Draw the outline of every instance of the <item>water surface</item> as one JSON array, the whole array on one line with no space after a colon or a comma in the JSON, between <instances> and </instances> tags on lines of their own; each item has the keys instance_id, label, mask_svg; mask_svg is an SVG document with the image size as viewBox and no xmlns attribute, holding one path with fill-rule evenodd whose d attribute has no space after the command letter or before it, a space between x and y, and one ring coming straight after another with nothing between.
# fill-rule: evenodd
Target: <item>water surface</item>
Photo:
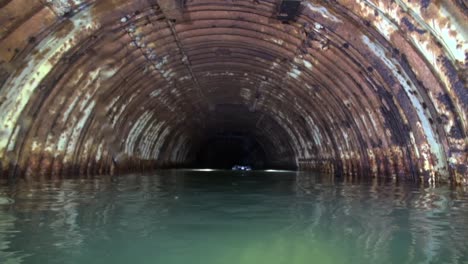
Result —
<instances>
[{"instance_id":1,"label":"water surface","mask_svg":"<svg viewBox=\"0 0 468 264\"><path fill-rule=\"evenodd\" d=\"M169 170L147 175L126 175L112 178L107 176L85 179L19 181L13 185L0 185L0 263L75 264L113 263L132 264L146 263L177 264L235 264L356 263L360 264L373 263L468 263L468 195L464 190L442 186L437 188L405 183L366 181L349 181L308 173L282 172L250 172Z\"/></svg>"}]
</instances>

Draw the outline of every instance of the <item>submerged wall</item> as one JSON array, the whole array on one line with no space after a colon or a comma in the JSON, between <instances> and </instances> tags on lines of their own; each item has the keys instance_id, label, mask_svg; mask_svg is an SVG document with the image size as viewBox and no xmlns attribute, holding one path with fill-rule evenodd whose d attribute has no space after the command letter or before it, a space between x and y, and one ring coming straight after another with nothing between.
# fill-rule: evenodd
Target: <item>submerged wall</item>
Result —
<instances>
[{"instance_id":1,"label":"submerged wall","mask_svg":"<svg viewBox=\"0 0 468 264\"><path fill-rule=\"evenodd\" d=\"M51 175L92 174L188 165L195 160L197 151L207 138L219 135L248 135L263 148L270 166L295 167L353 175L357 174L400 179L421 179L425 181L452 181L468 184L467 157L467 95L468 12L464 1L398 1L370 0L302 1L300 8L287 19L281 19L280 0L189 0L185 1L155 0L2 0L0 7L0 170L5 177L22 176L35 177Z\"/></svg>"}]
</instances>

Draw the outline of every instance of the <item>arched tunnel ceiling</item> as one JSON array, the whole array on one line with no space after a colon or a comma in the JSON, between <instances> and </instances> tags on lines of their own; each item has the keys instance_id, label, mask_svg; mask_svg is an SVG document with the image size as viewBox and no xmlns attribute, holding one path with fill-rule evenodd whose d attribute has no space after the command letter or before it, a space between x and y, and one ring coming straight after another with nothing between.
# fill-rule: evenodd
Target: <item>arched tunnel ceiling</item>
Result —
<instances>
[{"instance_id":1,"label":"arched tunnel ceiling","mask_svg":"<svg viewBox=\"0 0 468 264\"><path fill-rule=\"evenodd\" d=\"M346 174L363 174L400 179L417 179L468 183L467 162L467 56L468 52L467 9L465 1L353 0L319 1L300 1L299 10L284 22L280 0L193 0L181 1L159 0L1 0L0 5L0 154L2 175L45 175L92 174L190 164L195 159L194 154L207 138L225 131L253 136L266 152L270 166L287 166ZM294 0L283 0L284 4L294 4Z\"/></svg>"}]
</instances>

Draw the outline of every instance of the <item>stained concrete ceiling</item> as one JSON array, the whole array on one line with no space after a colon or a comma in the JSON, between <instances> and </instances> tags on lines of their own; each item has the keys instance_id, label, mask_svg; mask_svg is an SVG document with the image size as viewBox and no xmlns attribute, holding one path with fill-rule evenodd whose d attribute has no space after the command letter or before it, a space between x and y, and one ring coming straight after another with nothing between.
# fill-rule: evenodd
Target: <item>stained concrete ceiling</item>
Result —
<instances>
[{"instance_id":1,"label":"stained concrete ceiling","mask_svg":"<svg viewBox=\"0 0 468 264\"><path fill-rule=\"evenodd\" d=\"M198 150L212 138L237 136L250 138L266 152L268 166L319 170L349 175L369 175L385 178L468 183L467 160L467 95L468 13L465 1L363 0L301 1L297 10L281 9L294 0L197 0L177 1L165 0L0 0L0 155L2 175L34 177L131 171L192 164Z\"/></svg>"}]
</instances>

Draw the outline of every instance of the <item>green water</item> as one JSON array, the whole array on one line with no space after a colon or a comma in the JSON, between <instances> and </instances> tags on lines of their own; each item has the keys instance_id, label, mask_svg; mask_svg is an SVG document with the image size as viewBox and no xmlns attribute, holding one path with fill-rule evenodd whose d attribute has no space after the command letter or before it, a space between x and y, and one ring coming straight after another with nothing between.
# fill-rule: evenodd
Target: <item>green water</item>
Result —
<instances>
[{"instance_id":1,"label":"green water","mask_svg":"<svg viewBox=\"0 0 468 264\"><path fill-rule=\"evenodd\" d=\"M150 175L130 175L89 179L71 179L59 181L45 180L40 182L20 181L13 185L0 185L0 263L58 263L63 264L126 263L235 264L355 263L359 264L374 263L468 263L468 195L466 191L445 186L437 187L369 181L351 182L309 173L271 172L190 171L175 170L158 172Z\"/></svg>"}]
</instances>

